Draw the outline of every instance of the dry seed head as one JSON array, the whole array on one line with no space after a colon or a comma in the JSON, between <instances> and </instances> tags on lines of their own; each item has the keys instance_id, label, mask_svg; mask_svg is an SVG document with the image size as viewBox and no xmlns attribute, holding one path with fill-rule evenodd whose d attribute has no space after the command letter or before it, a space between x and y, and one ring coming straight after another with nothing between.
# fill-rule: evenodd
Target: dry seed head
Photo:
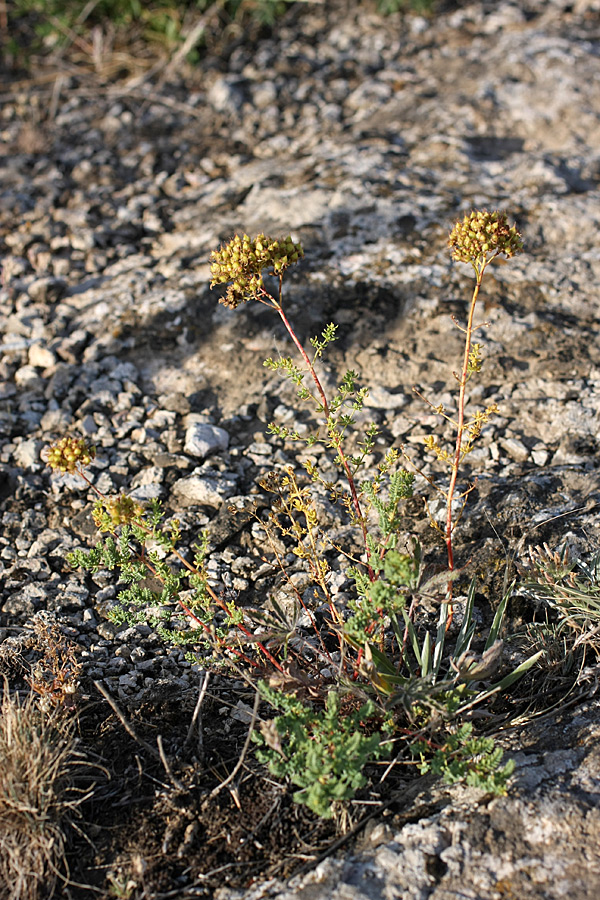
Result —
<instances>
[{"instance_id":1,"label":"dry seed head","mask_svg":"<svg viewBox=\"0 0 600 900\"><path fill-rule=\"evenodd\" d=\"M508 258L523 250L523 243L520 235L515 226L509 226L506 214L498 211L489 212L484 211L474 211L464 217L463 221L456 224L449 237L448 243L452 250L452 258L457 261L474 264L481 264L488 261L493 257L501 253Z\"/></svg>"},{"instance_id":2,"label":"dry seed head","mask_svg":"<svg viewBox=\"0 0 600 900\"><path fill-rule=\"evenodd\" d=\"M54 470L62 472L72 474L89 465L95 457L95 448L88 445L87 441L83 438L64 437L48 447L47 454L47 465Z\"/></svg>"},{"instance_id":3,"label":"dry seed head","mask_svg":"<svg viewBox=\"0 0 600 900\"><path fill-rule=\"evenodd\" d=\"M219 301L234 309L242 302L246 302L256 297L264 288L262 273L264 269L272 269L275 275L281 275L287 267L304 256L302 245L294 243L291 237L278 240L273 240L262 233L252 240L245 233L242 237L235 235L228 244L211 253L211 287L220 284L228 284L227 294Z\"/></svg>"}]
</instances>

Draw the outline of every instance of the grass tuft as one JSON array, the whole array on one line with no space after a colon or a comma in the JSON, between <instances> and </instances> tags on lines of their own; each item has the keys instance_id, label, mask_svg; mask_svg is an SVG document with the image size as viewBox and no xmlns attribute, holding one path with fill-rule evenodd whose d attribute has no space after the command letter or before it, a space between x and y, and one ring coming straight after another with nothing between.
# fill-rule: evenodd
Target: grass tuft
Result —
<instances>
[{"instance_id":1,"label":"grass tuft","mask_svg":"<svg viewBox=\"0 0 600 900\"><path fill-rule=\"evenodd\" d=\"M68 882L68 869L65 858L66 834L77 813L78 808L85 798L85 794L74 787L74 771L79 762L76 755L72 716L68 721L62 712L55 710L43 711L32 694L22 701L10 694L6 683L0 709L0 758L2 762L0 773L0 894L6 900L34 900L53 896L58 882Z\"/></svg>"}]
</instances>

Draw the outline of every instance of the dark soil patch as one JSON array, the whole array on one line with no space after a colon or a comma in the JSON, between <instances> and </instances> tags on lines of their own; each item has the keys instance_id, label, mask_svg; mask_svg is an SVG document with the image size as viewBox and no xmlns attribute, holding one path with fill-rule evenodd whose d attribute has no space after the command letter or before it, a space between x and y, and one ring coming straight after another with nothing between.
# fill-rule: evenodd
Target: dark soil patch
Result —
<instances>
[{"instance_id":1,"label":"dark soil patch","mask_svg":"<svg viewBox=\"0 0 600 900\"><path fill-rule=\"evenodd\" d=\"M139 709L122 710L138 738L131 737L105 701L90 701L80 715L81 749L100 762L109 777L100 776L92 797L83 810L85 839L77 839L70 852L71 879L88 887L70 888L72 898L91 897L121 883L130 885L130 896L160 896L178 889L183 897L193 887L193 897L211 897L216 886L246 887L261 878L287 875L300 865L315 858L336 836L335 824L320 820L292 801L290 793L249 756L235 779L217 794L213 793L237 764L247 733L248 725L220 717L217 708L223 702L215 693L205 699L203 714L205 719L202 763L196 757L197 744L185 746L195 698L167 697L159 691L146 698ZM159 732L162 736L170 775L153 752Z\"/></svg>"}]
</instances>

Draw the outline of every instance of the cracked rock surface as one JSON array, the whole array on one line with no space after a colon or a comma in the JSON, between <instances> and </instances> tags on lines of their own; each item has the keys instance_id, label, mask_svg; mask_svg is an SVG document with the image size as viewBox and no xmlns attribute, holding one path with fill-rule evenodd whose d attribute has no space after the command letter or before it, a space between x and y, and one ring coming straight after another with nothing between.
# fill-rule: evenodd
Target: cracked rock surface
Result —
<instances>
[{"instance_id":1,"label":"cracked rock surface","mask_svg":"<svg viewBox=\"0 0 600 900\"><path fill-rule=\"evenodd\" d=\"M467 788L426 788L413 800L411 821L398 827L398 819L406 821L406 815L392 816L367 829L353 853L324 860L309 874L293 878L288 885L268 884L248 893L217 892L219 900L274 898L281 900L308 900L331 897L335 900L396 900L442 900L516 897L521 898L597 897L600 886L600 859L596 848L600 832L598 727L598 702L582 706L576 715L556 716L527 728L527 746L514 756L519 774L511 795L487 803Z\"/></svg>"}]
</instances>

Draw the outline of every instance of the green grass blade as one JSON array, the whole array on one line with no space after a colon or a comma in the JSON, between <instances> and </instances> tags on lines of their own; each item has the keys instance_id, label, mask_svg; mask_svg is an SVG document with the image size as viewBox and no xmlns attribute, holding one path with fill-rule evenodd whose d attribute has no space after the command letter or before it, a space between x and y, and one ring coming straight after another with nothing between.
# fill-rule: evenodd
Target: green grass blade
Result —
<instances>
[{"instance_id":1,"label":"green grass blade","mask_svg":"<svg viewBox=\"0 0 600 900\"><path fill-rule=\"evenodd\" d=\"M445 644L446 628L449 614L450 604L444 601L441 605L433 655L432 671L435 679L438 675L442 660L443 652Z\"/></svg>"},{"instance_id":2,"label":"green grass blade","mask_svg":"<svg viewBox=\"0 0 600 900\"><path fill-rule=\"evenodd\" d=\"M537 662L540 657L544 654L545 650L541 650L527 659L495 685L489 690L504 690L514 683L517 680Z\"/></svg>"},{"instance_id":3,"label":"green grass blade","mask_svg":"<svg viewBox=\"0 0 600 900\"><path fill-rule=\"evenodd\" d=\"M514 584L514 581L505 593L499 605L493 620L484 649L485 650L492 646L498 638L499 633L502 626L507 604Z\"/></svg>"},{"instance_id":4,"label":"green grass blade","mask_svg":"<svg viewBox=\"0 0 600 900\"><path fill-rule=\"evenodd\" d=\"M369 649L372 660L376 667L378 672L387 676L397 676L397 670L395 666L391 661L388 656L372 644L369 644Z\"/></svg>"},{"instance_id":5,"label":"green grass blade","mask_svg":"<svg viewBox=\"0 0 600 900\"><path fill-rule=\"evenodd\" d=\"M500 691L504 690L514 683L534 665L544 653L544 650L540 650L535 654L527 659L506 676L499 682L488 689L478 694L473 701L458 710L457 715L462 713L492 696Z\"/></svg>"},{"instance_id":6,"label":"green grass blade","mask_svg":"<svg viewBox=\"0 0 600 900\"><path fill-rule=\"evenodd\" d=\"M414 625L410 619L406 611L403 608L402 612L410 641L418 665L420 668L422 664L421 653Z\"/></svg>"},{"instance_id":7,"label":"green grass blade","mask_svg":"<svg viewBox=\"0 0 600 900\"><path fill-rule=\"evenodd\" d=\"M473 620L473 616L474 600L476 588L476 579L473 578L469 587L462 625L458 635L456 645L453 654L455 658L459 657L470 648L475 629L475 624Z\"/></svg>"},{"instance_id":8,"label":"green grass blade","mask_svg":"<svg viewBox=\"0 0 600 900\"><path fill-rule=\"evenodd\" d=\"M421 653L421 674L423 678L427 677L431 671L432 660L431 653L431 639L430 634L428 631L425 636Z\"/></svg>"}]
</instances>

